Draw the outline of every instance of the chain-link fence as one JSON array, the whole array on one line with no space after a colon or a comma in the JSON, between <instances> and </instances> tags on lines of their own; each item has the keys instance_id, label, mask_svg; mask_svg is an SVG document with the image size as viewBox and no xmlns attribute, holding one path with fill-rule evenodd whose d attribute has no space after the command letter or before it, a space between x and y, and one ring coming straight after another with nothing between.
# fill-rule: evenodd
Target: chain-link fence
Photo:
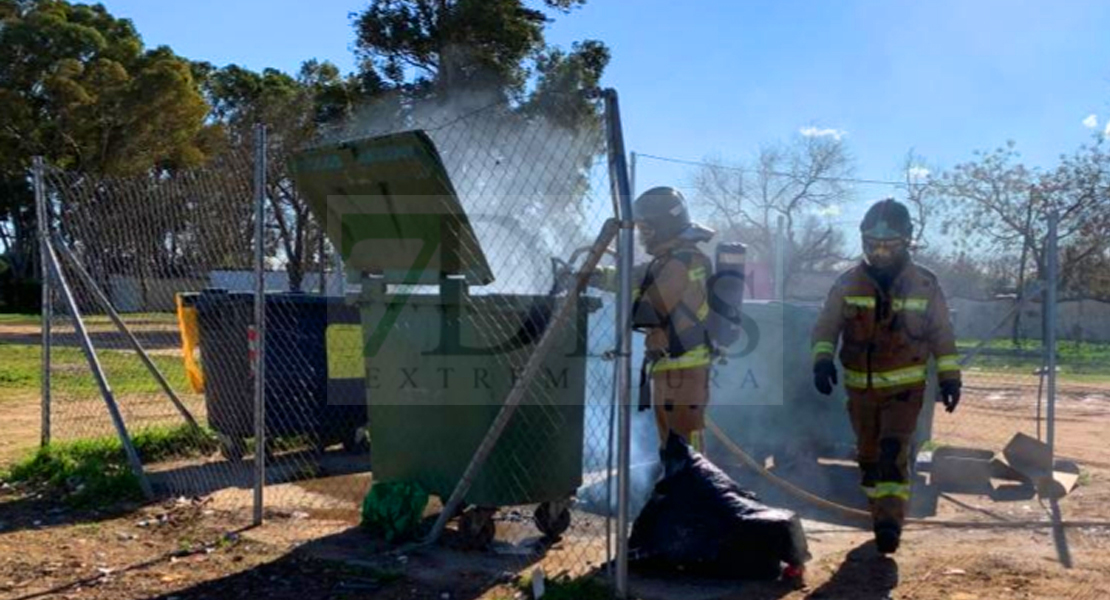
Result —
<instances>
[{"instance_id":1,"label":"chain-link fence","mask_svg":"<svg viewBox=\"0 0 1110 600\"><path fill-rule=\"evenodd\" d=\"M197 313L187 295L209 286L212 272L249 266L251 254L251 164L249 157L231 152L215 163L195 170L130 178L93 178L56 169L44 170L45 209L50 211L52 252L56 265L50 315L48 434L53 441L93 440L105 444L121 439L120 429L126 429L148 481L154 480L161 494L198 494L225 486L237 476L232 464L211 460L218 446L205 428L210 416L212 381L239 359L226 346L239 343L234 332L207 328L207 346L214 348L204 359L207 369L200 369Z\"/></svg>"},{"instance_id":2,"label":"chain-link fence","mask_svg":"<svg viewBox=\"0 0 1110 600\"><path fill-rule=\"evenodd\" d=\"M806 168L806 145L794 161L769 168L765 162L746 167L633 152L633 177L635 193L662 182L684 187L696 218L719 231L715 242L750 243L744 313L755 339L735 360L715 366L711 419L710 458L737 478L803 513L836 517L840 508L867 509L855 469L855 440L840 388L829 398L814 390L810 352L813 328L825 298L841 273L862 258L857 225L868 207L879 198L896 197L908 205L917 228L930 223L932 235L914 240L914 261L934 271L946 296L962 366L962 400L955 414L932 402L940 392L932 379L915 437L918 459L912 515L937 521L982 517L937 500L951 490L982 493L994 511L1021 510L1007 500L1027 498L1014 480L982 478L1004 472L987 464L993 458L1005 459L1006 449L1019 435L1052 444L1061 469L1099 472L1110 457L1091 429L1105 425L1110 372L1105 356L1110 344L1105 303L1045 295L1050 280L1063 289L1062 271L1049 272L1047 223L1028 228L1035 240L1017 235L968 255L948 254L942 245L956 233L940 233L938 225L954 218L938 184L914 180L928 171L908 172L906 181L883 181ZM1031 257L1034 248L1045 249L1042 263L1021 289L993 293L985 287L999 261L1023 256L1023 245ZM967 478L952 482L951 463L939 478L932 473L932 457L969 460L956 466ZM1050 386L1046 331L1055 322L1056 381ZM752 472L757 465L786 485L769 486ZM1079 216L1065 214L1065 230L1077 231ZM811 512L813 496L822 500L826 511Z\"/></svg>"},{"instance_id":3,"label":"chain-link fence","mask_svg":"<svg viewBox=\"0 0 1110 600\"><path fill-rule=\"evenodd\" d=\"M613 213L607 174L605 131L599 104L570 96L535 113L498 102L469 107L439 106L333 133L334 140L292 160L295 184L283 165L271 165L267 190L278 235L285 236L311 208L323 222L346 270L331 283L345 294L327 299L289 291L268 280L265 339L267 393L268 439L299 438L305 448L278 453L266 469L273 482L266 492L266 506L358 518L362 501L374 483L416 482L434 498L427 515L438 516L514 389L524 394L454 511L460 516L447 535L462 546L496 546L530 557L539 538L562 536L564 543L545 558L558 570L584 572L608 562L607 486L612 459L612 362L603 359L615 342L615 318L598 294L586 294L563 320L556 311L567 297L553 268L593 242ZM293 245L283 242L265 257L266 264L292 274ZM530 361L548 331L555 348L530 371ZM305 473L327 473L308 486L299 481Z\"/></svg>"},{"instance_id":4,"label":"chain-link fence","mask_svg":"<svg viewBox=\"0 0 1110 600\"><path fill-rule=\"evenodd\" d=\"M210 496L213 507L249 516L296 515L295 523L364 524L407 493L426 498L424 521L451 547L492 548L510 570L540 561L548 573L590 574L610 563L616 551L615 354L617 339L616 289L575 289L569 270L616 265L616 189L612 182L605 105L598 97L553 95L523 107L498 98L369 111L353 125L323 134L315 147L292 147L272 132L204 167L123 178L94 178L44 166L41 188L56 262L49 323L48 395L43 408L49 440L123 444L136 474L154 495ZM373 482L384 492L368 500Z\"/></svg>"},{"instance_id":5,"label":"chain-link fence","mask_svg":"<svg viewBox=\"0 0 1110 600\"><path fill-rule=\"evenodd\" d=\"M382 105L342 131L329 131L312 147L290 147L273 131L204 167L123 178L94 178L49 167L39 169L54 272L46 317L44 439L125 445L131 468L155 495L207 495L215 507L240 514L244 522L268 515L292 516L308 537L383 518L385 504L411 501L423 507L423 528L451 548L487 548L510 570L541 564L548 573L584 574L611 566L619 548L618 509L636 517L659 473L655 424L650 411L631 415L630 497L622 507L617 489L621 420L615 401L620 370L642 359L641 339L628 357L616 352L621 333L617 290L590 288L575 294L565 266L617 265L614 135L620 126L595 98L549 97L543 106L519 106L486 98L452 105ZM971 300L948 295L963 365L963 403L953 416L927 402L918 433L919 450L947 446L1000 452L1018 433L1052 442L1057 456L1099 469L1110 463L1099 437L1107 419L1108 314L1100 303L1046 300L1031 288L1018 299ZM712 376L708 457L748 486L769 474L834 505L864 507L854 463L854 439L840 392L831 399L812 390L810 336L827 284L778 285L788 268L781 235L748 269L749 296L743 301L747 337ZM1044 322L1056 322L1056 371L1047 362ZM765 499L823 519L795 496L771 494ZM914 516L945 519L934 506L915 507ZM1016 326L1027 330L1022 344L1009 343ZM746 242L727 231L716 240ZM74 479L74 493L90 482Z\"/></svg>"}]
</instances>

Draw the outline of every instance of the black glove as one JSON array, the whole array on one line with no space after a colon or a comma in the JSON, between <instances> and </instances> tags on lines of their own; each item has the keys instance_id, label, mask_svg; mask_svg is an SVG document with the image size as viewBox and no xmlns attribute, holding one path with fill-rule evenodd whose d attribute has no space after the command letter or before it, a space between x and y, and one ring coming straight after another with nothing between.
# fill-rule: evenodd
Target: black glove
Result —
<instances>
[{"instance_id":1,"label":"black glove","mask_svg":"<svg viewBox=\"0 0 1110 600\"><path fill-rule=\"evenodd\" d=\"M833 360L827 358L816 361L813 367L815 388L821 393L825 395L831 395L833 388L838 382L837 372Z\"/></svg>"},{"instance_id":2,"label":"black glove","mask_svg":"<svg viewBox=\"0 0 1110 600\"><path fill-rule=\"evenodd\" d=\"M956 380L945 380L940 383L940 396L937 401L945 404L946 412L950 413L954 412L960 400L961 381Z\"/></svg>"}]
</instances>

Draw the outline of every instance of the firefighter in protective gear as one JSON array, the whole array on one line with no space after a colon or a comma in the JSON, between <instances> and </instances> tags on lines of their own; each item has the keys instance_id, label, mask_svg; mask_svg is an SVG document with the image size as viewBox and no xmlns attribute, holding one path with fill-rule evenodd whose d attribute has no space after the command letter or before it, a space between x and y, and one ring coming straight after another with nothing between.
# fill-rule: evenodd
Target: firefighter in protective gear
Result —
<instances>
[{"instance_id":1,"label":"firefighter in protective gear","mask_svg":"<svg viewBox=\"0 0 1110 600\"><path fill-rule=\"evenodd\" d=\"M955 410L960 394L961 372L946 300L935 274L912 262L908 249L912 235L912 222L907 207L891 198L876 202L867 212L860 226L865 260L840 276L828 295L812 335L813 370L816 389L829 395L838 381L834 359L838 338L850 419L857 438L857 458L861 474L861 485L869 500L877 546L883 553L893 553L898 548L911 486L909 468L912 441L925 393L928 356L935 357L941 392L939 399L950 413Z\"/></svg>"},{"instance_id":2,"label":"firefighter in protective gear","mask_svg":"<svg viewBox=\"0 0 1110 600\"><path fill-rule=\"evenodd\" d=\"M665 446L670 431L674 431L700 452L704 451L703 433L709 393L711 350L707 324L709 313L707 281L713 270L712 260L696 246L712 238L715 233L691 221L684 198L679 191L669 187L656 187L645 192L633 203L633 216L640 241L652 260L635 268L633 274L633 327L646 334L644 363L640 370L639 410L654 409L661 451ZM591 285L614 292L618 286L615 267L599 267L591 279Z\"/></svg>"}]
</instances>

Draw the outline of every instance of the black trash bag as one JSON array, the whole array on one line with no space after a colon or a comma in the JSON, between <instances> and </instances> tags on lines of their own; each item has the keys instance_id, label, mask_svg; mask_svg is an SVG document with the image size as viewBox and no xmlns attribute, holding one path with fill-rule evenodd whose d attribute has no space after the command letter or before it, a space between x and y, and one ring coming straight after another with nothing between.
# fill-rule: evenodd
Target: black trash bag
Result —
<instances>
[{"instance_id":1,"label":"black trash bag","mask_svg":"<svg viewBox=\"0 0 1110 600\"><path fill-rule=\"evenodd\" d=\"M754 493L742 489L723 472L672 432L662 454L664 473L655 486L651 497L634 523L629 543L630 566L642 571L656 573L680 571L684 574L708 577L770 580L779 578L785 566L800 567L811 558L800 519L793 511L771 508L760 503Z\"/></svg>"}]
</instances>

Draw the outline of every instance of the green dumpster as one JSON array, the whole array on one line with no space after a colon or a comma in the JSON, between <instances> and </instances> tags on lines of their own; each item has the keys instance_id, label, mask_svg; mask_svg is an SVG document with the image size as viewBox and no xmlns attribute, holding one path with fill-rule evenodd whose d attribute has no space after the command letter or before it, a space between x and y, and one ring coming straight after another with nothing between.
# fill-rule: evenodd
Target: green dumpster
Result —
<instances>
[{"instance_id":1,"label":"green dumpster","mask_svg":"<svg viewBox=\"0 0 1110 600\"><path fill-rule=\"evenodd\" d=\"M553 314L557 299L549 296L488 293L481 288L494 282L493 273L431 140L420 130L311 149L295 157L292 168L297 184L345 261L349 282L362 286L356 300L361 312L374 482L412 482L447 501L543 333L543 317ZM480 537L493 537L492 514L497 507L537 504L536 525L545 533L557 535L569 525L569 500L582 484L588 314L601 306L597 298L580 297L569 321L551 331L557 338L536 379L527 383L528 392L463 501L480 522L465 525Z\"/></svg>"}]
</instances>

